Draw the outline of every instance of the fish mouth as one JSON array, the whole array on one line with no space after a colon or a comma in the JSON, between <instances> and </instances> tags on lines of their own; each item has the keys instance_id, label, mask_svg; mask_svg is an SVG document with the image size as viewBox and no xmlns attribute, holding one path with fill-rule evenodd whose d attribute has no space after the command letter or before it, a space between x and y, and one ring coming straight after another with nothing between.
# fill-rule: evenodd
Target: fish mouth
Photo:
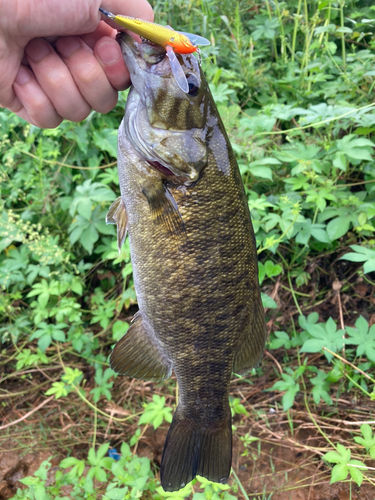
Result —
<instances>
[{"instance_id":1,"label":"fish mouth","mask_svg":"<svg viewBox=\"0 0 375 500\"><path fill-rule=\"evenodd\" d=\"M127 48L130 49L136 56L140 56L139 44L134 40L131 36L124 32L119 32L116 36L116 40L119 44L124 53Z\"/></svg>"},{"instance_id":2,"label":"fish mouth","mask_svg":"<svg viewBox=\"0 0 375 500\"><path fill-rule=\"evenodd\" d=\"M176 177L176 175L169 169L163 165L158 161L154 160L146 160L145 158L145 160L152 168L156 170L167 178Z\"/></svg>"}]
</instances>

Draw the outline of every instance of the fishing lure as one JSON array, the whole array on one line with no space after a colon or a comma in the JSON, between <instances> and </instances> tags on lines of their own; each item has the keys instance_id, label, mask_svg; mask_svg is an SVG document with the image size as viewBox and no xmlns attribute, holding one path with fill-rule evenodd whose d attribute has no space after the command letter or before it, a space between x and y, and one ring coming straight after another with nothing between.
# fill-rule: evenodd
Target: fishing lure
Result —
<instances>
[{"instance_id":1,"label":"fishing lure","mask_svg":"<svg viewBox=\"0 0 375 500\"><path fill-rule=\"evenodd\" d=\"M185 93L189 93L189 86L184 72L175 54L187 54L199 51L198 46L210 45L209 41L199 35L176 31L168 26L164 26L129 16L115 15L99 7L99 11L118 24L124 27L146 39L165 48L168 57L170 62L172 72L176 81L179 86Z\"/></svg>"}]
</instances>

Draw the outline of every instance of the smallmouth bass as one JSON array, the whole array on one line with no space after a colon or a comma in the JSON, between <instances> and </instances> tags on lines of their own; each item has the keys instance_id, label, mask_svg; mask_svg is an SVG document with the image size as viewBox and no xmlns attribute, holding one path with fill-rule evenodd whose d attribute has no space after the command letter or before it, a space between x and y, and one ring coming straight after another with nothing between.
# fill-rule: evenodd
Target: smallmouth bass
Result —
<instances>
[{"instance_id":1,"label":"smallmouth bass","mask_svg":"<svg viewBox=\"0 0 375 500\"><path fill-rule=\"evenodd\" d=\"M216 482L225 483L230 475L232 448L231 414L228 400L231 372L246 373L260 361L265 344L265 322L259 287L256 246L247 200L236 160L204 75L195 57L191 54L177 56L189 83L189 94L181 90L173 77L165 50L148 42L139 44L126 34L120 34L119 41L131 76L132 86L127 101L124 119L119 128L118 167L121 195L111 206L106 221L117 224L119 249L129 232L134 282L139 308L127 333L116 345L110 357L111 368L118 373L147 380L161 381L169 377L173 368L179 385L179 401L165 443L160 470L161 482L165 491L177 491L198 475Z\"/></svg>"}]
</instances>

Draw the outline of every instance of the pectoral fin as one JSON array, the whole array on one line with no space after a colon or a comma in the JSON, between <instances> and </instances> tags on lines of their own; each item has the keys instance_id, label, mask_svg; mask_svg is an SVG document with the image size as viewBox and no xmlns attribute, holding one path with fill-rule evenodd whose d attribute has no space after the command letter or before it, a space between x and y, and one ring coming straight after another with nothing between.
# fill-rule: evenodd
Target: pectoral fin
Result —
<instances>
[{"instance_id":1,"label":"pectoral fin","mask_svg":"<svg viewBox=\"0 0 375 500\"><path fill-rule=\"evenodd\" d=\"M118 248L119 254L126 237L127 231L127 216L126 212L125 205L121 197L119 197L112 203L106 216L106 224L117 224L117 238Z\"/></svg>"},{"instance_id":2,"label":"pectoral fin","mask_svg":"<svg viewBox=\"0 0 375 500\"><path fill-rule=\"evenodd\" d=\"M266 337L266 329L264 315L264 311L260 296L258 296L255 301L253 307L253 321L251 321L240 343L239 349L236 353L234 361L233 372L243 375L250 371L254 367L258 365L262 357L264 349Z\"/></svg>"},{"instance_id":3,"label":"pectoral fin","mask_svg":"<svg viewBox=\"0 0 375 500\"><path fill-rule=\"evenodd\" d=\"M137 313L134 318L133 322L126 334L117 343L110 357L110 366L117 373L131 377L147 380L161 381L166 379L170 376L172 368L172 364L168 357L164 354L151 326L144 320L141 313Z\"/></svg>"},{"instance_id":4,"label":"pectoral fin","mask_svg":"<svg viewBox=\"0 0 375 500\"><path fill-rule=\"evenodd\" d=\"M185 226L183 221L177 204L173 196L165 185L161 182L154 182L144 186L141 190L147 199L151 211L151 215L155 223L164 225L171 234L180 234L185 232Z\"/></svg>"}]
</instances>

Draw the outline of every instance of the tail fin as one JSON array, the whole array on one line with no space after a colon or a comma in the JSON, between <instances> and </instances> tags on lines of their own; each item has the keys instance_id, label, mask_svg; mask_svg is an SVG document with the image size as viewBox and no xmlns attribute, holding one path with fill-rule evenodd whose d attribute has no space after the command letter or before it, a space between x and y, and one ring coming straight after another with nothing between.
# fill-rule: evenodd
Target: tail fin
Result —
<instances>
[{"instance_id":1,"label":"tail fin","mask_svg":"<svg viewBox=\"0 0 375 500\"><path fill-rule=\"evenodd\" d=\"M162 458L160 471L162 488L166 491L176 491L183 487L198 474L212 481L225 484L230 476L232 452L232 433L230 411L227 419L210 423L201 422L186 418L182 415L182 411L177 408L165 442Z\"/></svg>"}]
</instances>

